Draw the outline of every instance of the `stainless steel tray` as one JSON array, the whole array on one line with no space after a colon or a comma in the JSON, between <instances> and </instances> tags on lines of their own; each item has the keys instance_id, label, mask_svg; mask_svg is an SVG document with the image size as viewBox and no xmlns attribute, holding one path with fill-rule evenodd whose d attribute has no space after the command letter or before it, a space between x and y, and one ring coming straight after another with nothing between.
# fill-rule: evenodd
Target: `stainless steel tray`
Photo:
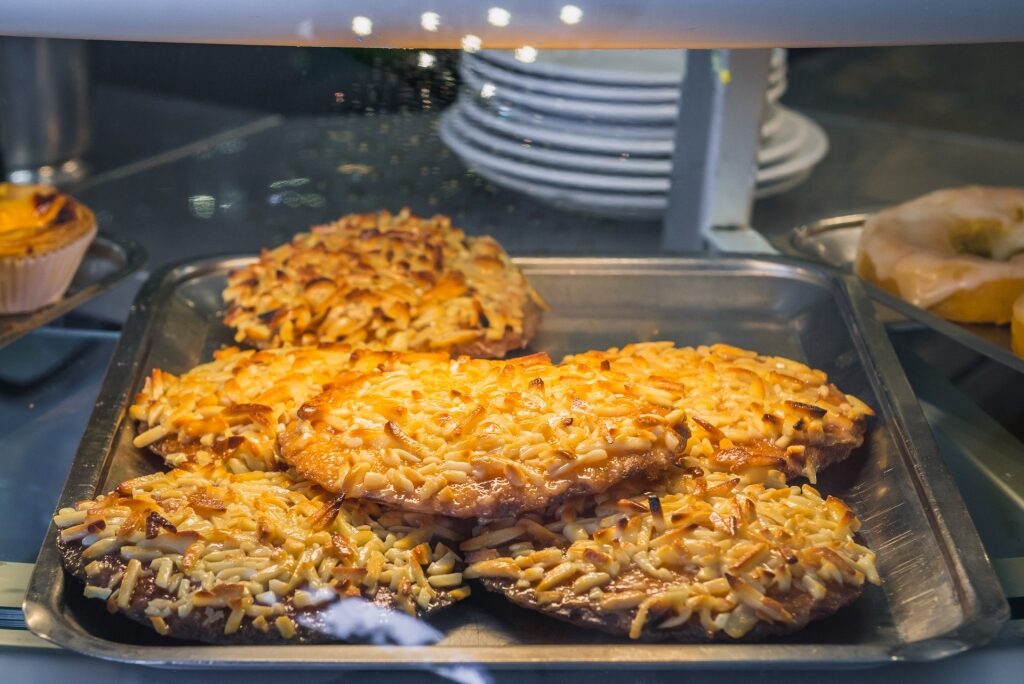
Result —
<instances>
[{"instance_id":1,"label":"stainless steel tray","mask_svg":"<svg viewBox=\"0 0 1024 684\"><path fill-rule=\"evenodd\" d=\"M915 320L949 337L983 355L1024 373L1024 359L1015 355L1011 349L1010 326L955 323L936 316L897 297L869 283L863 283L871 298L902 315ZM791 234L788 247L796 255L804 256L847 271L852 270L863 225L869 214L846 215L822 220L796 228Z\"/></svg>"},{"instance_id":2,"label":"stainless steel tray","mask_svg":"<svg viewBox=\"0 0 1024 684\"><path fill-rule=\"evenodd\" d=\"M482 590L430 622L443 635L436 645L416 647L358 645L206 646L167 641L106 611L102 603L82 599L79 585L68 580L61 568L51 526L33 573L24 607L27 626L36 634L75 651L119 661L174 667L413 667L449 663L480 663L494 667L659 667L862 666L904 659L936 659L988 641L1007 618L1007 604L957 490L938 455L932 435L881 326L873 319L872 306L855 278L793 260L739 257L658 259L522 259L518 261L553 307L532 347L558 358L565 353L641 340L670 339L686 345L722 341L801 359L826 370L841 387L866 399L877 411L864 448L842 465L823 473L819 488L843 497L863 519L862 537L877 553L882 587L870 587L856 604L796 635L763 643L710 645L640 644L572 627L513 606ZM218 321L226 272L250 261L246 257L202 260L159 272L146 283L129 318L59 503L63 506L107 490L126 478L158 469L157 459L130 446L134 427L125 418L125 405L153 366L179 372L206 359L232 336Z\"/></svg>"},{"instance_id":3,"label":"stainless steel tray","mask_svg":"<svg viewBox=\"0 0 1024 684\"><path fill-rule=\"evenodd\" d=\"M27 333L70 311L107 290L127 276L141 268L145 261L145 254L141 247L131 241L100 234L96 237L89 247L65 295L57 302L37 311L24 314L0 315L0 348L4 347Z\"/></svg>"}]
</instances>

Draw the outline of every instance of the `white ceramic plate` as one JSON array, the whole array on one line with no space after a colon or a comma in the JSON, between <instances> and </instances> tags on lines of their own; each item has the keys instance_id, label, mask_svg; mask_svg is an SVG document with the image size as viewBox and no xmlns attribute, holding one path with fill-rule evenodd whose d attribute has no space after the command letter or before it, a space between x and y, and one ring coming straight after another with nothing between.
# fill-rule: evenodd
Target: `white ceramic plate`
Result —
<instances>
[{"instance_id":1,"label":"white ceramic plate","mask_svg":"<svg viewBox=\"0 0 1024 684\"><path fill-rule=\"evenodd\" d=\"M773 183L780 182L787 178L800 174L812 168L822 160L828 151L828 137L822 128L815 122L807 117L803 117L806 127L806 136L800 147L793 155L782 160L775 164L759 169L757 175L758 183Z\"/></svg>"},{"instance_id":2,"label":"white ceramic plate","mask_svg":"<svg viewBox=\"0 0 1024 684\"><path fill-rule=\"evenodd\" d=\"M532 111L516 105L511 105L495 98L483 98L475 97L473 92L466 90L465 85L458 97L459 102L465 101L464 107L476 109L482 116L509 122L513 122L526 132L526 137L547 133L558 136L565 134L604 138L612 138L631 141L638 140L651 140L672 141L674 133L674 124L633 124L602 121L591 121Z\"/></svg>"},{"instance_id":3,"label":"white ceramic plate","mask_svg":"<svg viewBox=\"0 0 1024 684\"><path fill-rule=\"evenodd\" d=\"M769 101L765 103L764 120L762 124L760 133L763 140L777 134L782 124L781 112L783 107L775 101Z\"/></svg>"},{"instance_id":4,"label":"white ceramic plate","mask_svg":"<svg viewBox=\"0 0 1024 684\"><path fill-rule=\"evenodd\" d=\"M514 52L489 50L475 53L481 58L505 69L520 73L531 74L550 79L570 80L616 86L651 87L678 87L685 70L684 50L666 49L616 50L541 50L537 51L535 61L527 63L515 59ZM775 49L772 54L771 69L772 73L785 69L786 53L784 49Z\"/></svg>"},{"instance_id":5,"label":"white ceramic plate","mask_svg":"<svg viewBox=\"0 0 1024 684\"><path fill-rule=\"evenodd\" d=\"M563 78L555 78L509 69L489 61L474 53L464 52L460 58L461 62L484 79L498 85L506 85L530 92L587 100L645 103L674 103L679 99L679 82L669 87L646 87L611 85L576 81ZM769 74L768 88L774 94L786 76L785 60L773 66Z\"/></svg>"},{"instance_id":6,"label":"white ceramic plate","mask_svg":"<svg viewBox=\"0 0 1024 684\"><path fill-rule=\"evenodd\" d=\"M758 156L759 165L766 166L777 163L795 153L805 142L809 129L812 124L804 115L779 105L775 117L776 125L771 125L774 132L762 141Z\"/></svg>"},{"instance_id":7,"label":"white ceramic plate","mask_svg":"<svg viewBox=\"0 0 1024 684\"><path fill-rule=\"evenodd\" d=\"M612 102L577 99L530 92L517 87L485 80L464 61L458 67L465 89L487 99L544 113L549 113L568 118L583 118L588 120L614 123L660 125L668 125L675 122L678 112L678 104Z\"/></svg>"},{"instance_id":8,"label":"white ceramic plate","mask_svg":"<svg viewBox=\"0 0 1024 684\"><path fill-rule=\"evenodd\" d=\"M509 137L580 151L638 156L671 156L674 136L675 125L640 125L617 124L571 119L551 114L540 113L478 97L464 90L459 96L456 103L468 118L480 126ZM767 138L777 133L782 123L778 105L768 104L769 117L762 126L762 138Z\"/></svg>"},{"instance_id":9,"label":"white ceramic plate","mask_svg":"<svg viewBox=\"0 0 1024 684\"><path fill-rule=\"evenodd\" d=\"M619 129L604 127L596 129L578 126L552 127L542 115L528 116L514 109L500 110L486 109L471 98L460 95L454 106L459 108L462 114L475 125L506 137L522 141L529 141L576 151L616 155L629 154L635 157L659 157L671 156L673 147L673 129L657 130L657 137L628 137L621 134Z\"/></svg>"},{"instance_id":10,"label":"white ceramic plate","mask_svg":"<svg viewBox=\"0 0 1024 684\"><path fill-rule=\"evenodd\" d=\"M500 155L522 160L536 165L575 170L629 175L668 176L671 171L671 153L659 157L638 157L630 152L612 153L577 152L565 149L561 146L550 146L539 144L534 140L497 134L478 124L466 113L466 109L460 101L442 115L442 125L453 128L469 142L485 151L490 151ZM758 155L758 164L765 165L776 163L798 150L806 135L807 126L802 116L785 109L780 115L784 119L778 134L765 141Z\"/></svg>"},{"instance_id":11,"label":"white ceramic plate","mask_svg":"<svg viewBox=\"0 0 1024 684\"><path fill-rule=\"evenodd\" d=\"M506 137L492 132L476 124L464 114L463 108L458 103L442 113L440 126L457 133L468 142L484 151L492 152L498 155L522 160L534 165L576 170L618 174L646 176L667 176L671 170L671 156L653 157L635 157L628 153L610 154L579 152L538 144L534 141Z\"/></svg>"},{"instance_id":12,"label":"white ceramic plate","mask_svg":"<svg viewBox=\"0 0 1024 684\"><path fill-rule=\"evenodd\" d=\"M663 217L668 201L664 195L646 195L603 193L567 188L561 188L518 179L488 167L475 167L474 171L497 185L519 192L561 209L609 218L643 220L659 220ZM809 170L782 183L756 187L754 197L760 199L784 192L802 183L810 174Z\"/></svg>"},{"instance_id":13,"label":"white ceramic plate","mask_svg":"<svg viewBox=\"0 0 1024 684\"><path fill-rule=\"evenodd\" d=\"M678 100L679 90L678 83L670 87L637 87L606 85L540 77L532 74L505 69L484 59L473 53L462 53L461 64L469 67L482 78L499 85L508 85L532 92L585 100L644 103L674 103Z\"/></svg>"},{"instance_id":14,"label":"white ceramic plate","mask_svg":"<svg viewBox=\"0 0 1024 684\"><path fill-rule=\"evenodd\" d=\"M616 193L638 193L655 194L667 192L670 182L667 176L649 176L623 175L619 173L598 173L561 168L553 168L519 160L486 148L469 139L454 123L453 115L441 118L439 131L444 142L469 164L475 167L486 167L499 170L505 175L529 181L592 191L606 191ZM794 154L778 163L758 170L757 179L758 184L777 183L810 169L824 157L828 147L827 138L821 128L806 118L808 125L806 138Z\"/></svg>"},{"instance_id":15,"label":"white ceramic plate","mask_svg":"<svg viewBox=\"0 0 1024 684\"><path fill-rule=\"evenodd\" d=\"M685 50L671 49L603 50L551 50L539 49L533 63L525 63L515 59L514 52L506 51L483 51L478 54L483 58L507 69L549 77L613 85L670 86L678 85L683 75Z\"/></svg>"},{"instance_id":16,"label":"white ceramic plate","mask_svg":"<svg viewBox=\"0 0 1024 684\"><path fill-rule=\"evenodd\" d=\"M755 199L762 199L784 193L798 186L807 180L810 176L813 170L809 168L792 176L786 177L778 181L768 183L758 184L754 194Z\"/></svg>"},{"instance_id":17,"label":"white ceramic plate","mask_svg":"<svg viewBox=\"0 0 1024 684\"><path fill-rule=\"evenodd\" d=\"M443 141L473 168L487 168L499 170L504 174L524 180L591 191L605 191L623 193L645 193L654 194L667 192L669 184L668 177L623 176L616 174L602 174L544 167L506 157L476 146L454 127L451 118L442 118L439 125L439 133Z\"/></svg>"},{"instance_id":18,"label":"white ceramic plate","mask_svg":"<svg viewBox=\"0 0 1024 684\"><path fill-rule=\"evenodd\" d=\"M647 102L611 101L587 99L533 92L510 82L501 83L488 79L476 71L469 62L464 61L458 65L464 88L463 92L511 107L517 107L545 114L551 114L570 119L584 119L589 122L673 126L678 116L678 101L669 103ZM767 103L775 103L785 91L788 82L784 79L766 91Z\"/></svg>"},{"instance_id":19,"label":"white ceramic plate","mask_svg":"<svg viewBox=\"0 0 1024 684\"><path fill-rule=\"evenodd\" d=\"M487 167L472 167L476 173L497 185L519 192L561 209L575 211L610 218L652 220L658 220L664 213L666 202L664 195L652 196L594 192L569 188L563 188L526 181L504 174L498 170Z\"/></svg>"}]
</instances>

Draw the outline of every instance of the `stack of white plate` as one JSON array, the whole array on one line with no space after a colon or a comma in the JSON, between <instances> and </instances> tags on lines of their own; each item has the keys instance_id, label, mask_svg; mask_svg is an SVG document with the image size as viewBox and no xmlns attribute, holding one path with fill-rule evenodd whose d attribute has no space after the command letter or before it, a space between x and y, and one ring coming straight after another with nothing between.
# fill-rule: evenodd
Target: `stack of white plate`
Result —
<instances>
[{"instance_id":1,"label":"stack of white plate","mask_svg":"<svg viewBox=\"0 0 1024 684\"><path fill-rule=\"evenodd\" d=\"M464 53L460 67L463 85L456 103L441 116L440 136L473 170L495 183L566 208L607 216L659 218L666 207L681 79L685 69L685 50L631 50L540 51L527 55L496 51ZM758 161L756 197L780 193L802 183L828 150L826 134L812 120L777 104L786 87L785 50L773 52Z\"/></svg>"}]
</instances>

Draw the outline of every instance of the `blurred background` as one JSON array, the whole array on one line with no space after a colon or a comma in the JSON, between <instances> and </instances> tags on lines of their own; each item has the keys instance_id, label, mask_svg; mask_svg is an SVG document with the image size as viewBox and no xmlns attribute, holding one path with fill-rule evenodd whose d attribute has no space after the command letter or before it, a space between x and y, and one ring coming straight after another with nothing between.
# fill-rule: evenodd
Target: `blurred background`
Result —
<instances>
[{"instance_id":1,"label":"blurred background","mask_svg":"<svg viewBox=\"0 0 1024 684\"><path fill-rule=\"evenodd\" d=\"M427 108L441 108L454 101L457 92L459 52L435 51L437 66L427 69L418 66L419 52L402 50L185 45L93 41L86 44L93 95L94 143L85 156L96 172L172 147L203 131L207 133L266 114L296 115L418 111ZM781 101L793 108L1020 142L1024 140L1024 81L1018 77L1024 70L1024 44L995 44L910 47L789 50L789 86Z\"/></svg>"}]
</instances>

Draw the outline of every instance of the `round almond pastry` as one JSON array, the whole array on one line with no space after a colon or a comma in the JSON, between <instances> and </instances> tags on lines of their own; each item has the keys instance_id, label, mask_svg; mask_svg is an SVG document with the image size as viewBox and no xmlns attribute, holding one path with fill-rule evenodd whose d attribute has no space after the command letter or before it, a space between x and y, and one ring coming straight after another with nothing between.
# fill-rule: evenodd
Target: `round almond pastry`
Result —
<instances>
[{"instance_id":1,"label":"round almond pastry","mask_svg":"<svg viewBox=\"0 0 1024 684\"><path fill-rule=\"evenodd\" d=\"M842 460L863 443L868 417L873 415L872 409L854 395L846 394L830 382L826 373L789 358L762 355L726 344L694 347L676 347L670 342L644 342L601 351L591 351L566 357L562 363L580 364L622 374L631 381L651 388L661 400L684 407L692 428L685 453L703 458L705 465L739 471L751 467L768 467L784 471L789 477L807 477L813 484L817 472Z\"/></svg>"},{"instance_id":2,"label":"round almond pastry","mask_svg":"<svg viewBox=\"0 0 1024 684\"><path fill-rule=\"evenodd\" d=\"M1013 302L1024 293L1024 189L973 186L938 191L881 212L867 219L859 245L855 268L858 275L916 306L926 309L939 316L956 322L1005 324L1011 320Z\"/></svg>"},{"instance_id":3,"label":"round almond pastry","mask_svg":"<svg viewBox=\"0 0 1024 684\"><path fill-rule=\"evenodd\" d=\"M25 313L39 309L60 299L68 287L97 229L94 216L90 210L55 188L38 185L18 185L0 182L0 314Z\"/></svg>"},{"instance_id":4,"label":"round almond pastry","mask_svg":"<svg viewBox=\"0 0 1024 684\"><path fill-rule=\"evenodd\" d=\"M173 468L222 462L233 472L279 469L277 427L280 420L291 420L301 404L320 393L325 385L348 370L360 367L375 367L391 358L389 353L354 349L347 345L336 344L261 350L227 347L214 351L214 359L177 376L158 368L153 370L129 410L129 416L140 423L134 443L137 448L149 448Z\"/></svg>"},{"instance_id":5,"label":"round almond pastry","mask_svg":"<svg viewBox=\"0 0 1024 684\"><path fill-rule=\"evenodd\" d=\"M525 347L536 332L545 303L493 237L468 237L445 217L419 218L405 210L395 215L388 212L349 215L296 236L290 243L262 252L258 261L231 274L223 294L227 310L223 322L236 330L235 341L262 348L340 342L398 351L441 351L487 358L503 358L509 351Z\"/></svg>"},{"instance_id":6,"label":"round almond pastry","mask_svg":"<svg viewBox=\"0 0 1024 684\"><path fill-rule=\"evenodd\" d=\"M413 616L424 615L469 595L462 582L460 558L443 540L453 545L464 536L445 519L384 509L372 503L347 502L285 472L232 473L217 465L188 471L178 470L139 477L121 484L112 492L58 511L53 521L60 530L57 543L66 569L85 584L84 596L104 601L108 609L149 626L162 635L211 643L321 642L341 639L335 624L342 599L361 597L383 608L401 610Z\"/></svg>"},{"instance_id":7,"label":"round almond pastry","mask_svg":"<svg viewBox=\"0 0 1024 684\"><path fill-rule=\"evenodd\" d=\"M1011 323L1012 348L1014 353L1023 358L1024 358L1024 293L1015 302L1013 308L1013 317Z\"/></svg>"},{"instance_id":8,"label":"round almond pastry","mask_svg":"<svg viewBox=\"0 0 1024 684\"><path fill-rule=\"evenodd\" d=\"M280 457L305 477L332 491L354 498L371 499L398 508L462 518L493 518L538 509L568 497L600 492L621 481L640 476L654 479L679 460L689 435L684 408L665 401L662 393L621 374L578 364L554 364L543 353L509 360L470 359L438 360L435 355L394 354L391 362L360 369L332 381L326 390L298 408L295 419L279 432Z\"/></svg>"},{"instance_id":9,"label":"round almond pastry","mask_svg":"<svg viewBox=\"0 0 1024 684\"><path fill-rule=\"evenodd\" d=\"M577 500L546 512L482 524L459 548L466 553L466 579L475 579L519 605L575 624L641 640L714 641L749 640L796 631L814 619L827 616L858 597L866 583L879 584L874 553L854 539L860 522L840 499L821 496L811 485L787 486L782 472L769 470L754 477L702 470L690 467L653 491L637 496L634 482L621 497L614 490L592 502Z\"/></svg>"}]
</instances>

